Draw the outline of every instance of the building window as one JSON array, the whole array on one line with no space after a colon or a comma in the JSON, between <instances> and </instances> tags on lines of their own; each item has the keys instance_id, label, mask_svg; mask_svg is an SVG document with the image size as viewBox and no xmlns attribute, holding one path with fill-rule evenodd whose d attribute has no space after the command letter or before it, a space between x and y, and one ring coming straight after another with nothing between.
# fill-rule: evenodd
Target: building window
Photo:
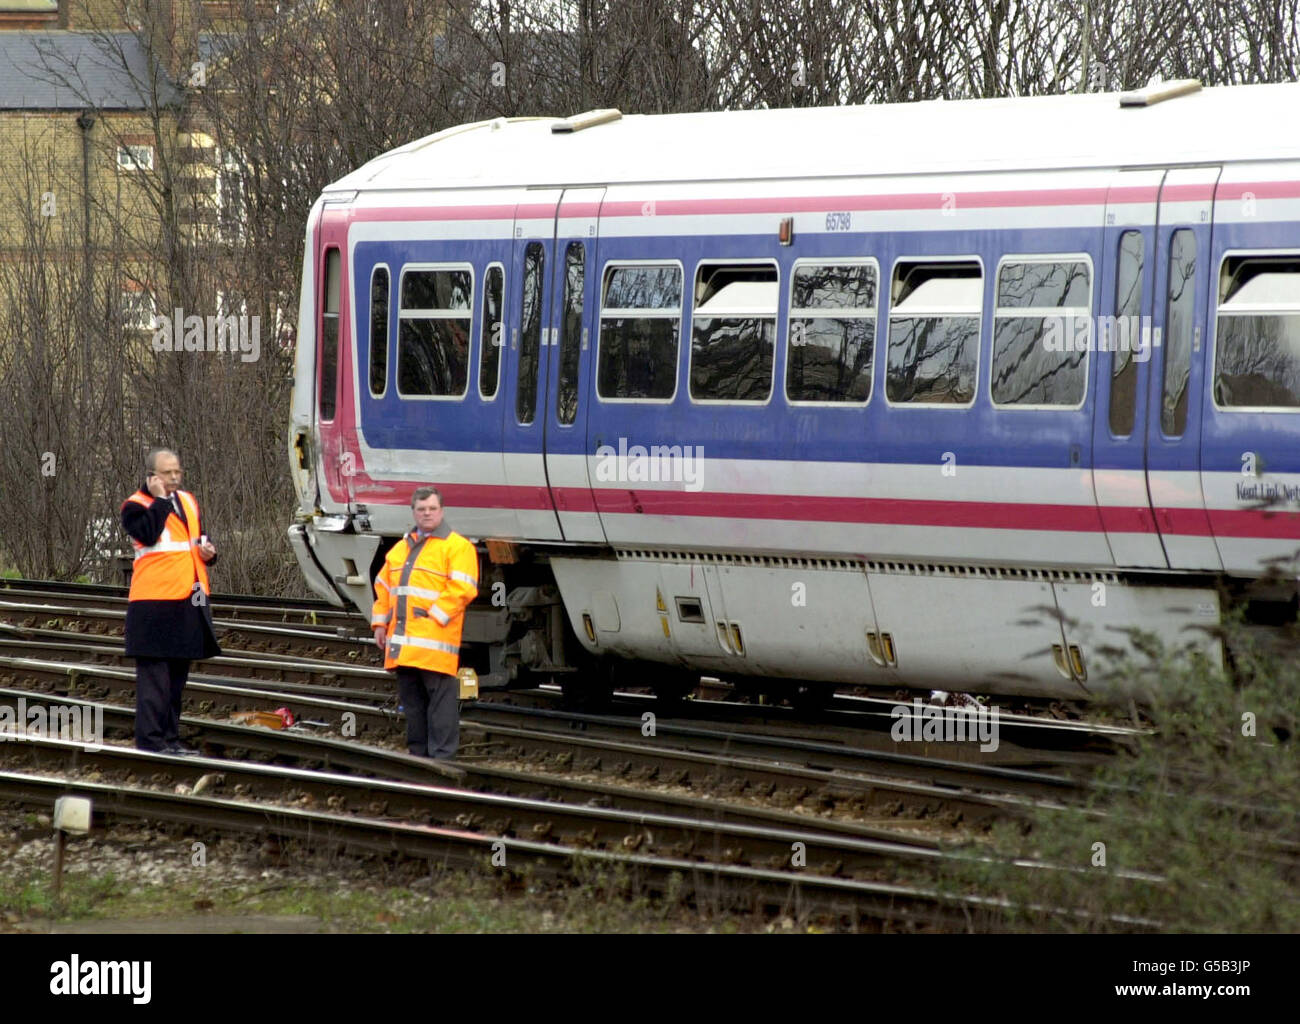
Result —
<instances>
[{"instance_id":1,"label":"building window","mask_svg":"<svg viewBox=\"0 0 1300 1024\"><path fill-rule=\"evenodd\" d=\"M451 269L405 269L401 277L397 361L398 394L402 396L463 397L467 390L470 333L472 324L473 273L469 267Z\"/></svg>"},{"instance_id":2,"label":"building window","mask_svg":"<svg viewBox=\"0 0 1300 1024\"><path fill-rule=\"evenodd\" d=\"M974 401L978 361L983 288L981 266L973 261L901 262L895 267L892 285L886 375L886 396L890 403L970 406Z\"/></svg>"},{"instance_id":3,"label":"building window","mask_svg":"<svg viewBox=\"0 0 1300 1024\"><path fill-rule=\"evenodd\" d=\"M681 322L682 290L682 271L680 266L672 264L606 266L604 277L598 350L597 393L603 399L637 399L670 400L675 392Z\"/></svg>"},{"instance_id":4,"label":"building window","mask_svg":"<svg viewBox=\"0 0 1300 1024\"><path fill-rule=\"evenodd\" d=\"M799 264L795 266L789 323L786 386L787 398L792 402L828 402L865 404L871 394L877 295L877 272L875 266L867 263Z\"/></svg>"},{"instance_id":5,"label":"building window","mask_svg":"<svg viewBox=\"0 0 1300 1024\"><path fill-rule=\"evenodd\" d=\"M1077 406L1083 402L1087 383L1087 358L1091 336L1091 276L1089 263L1080 259L1018 259L1004 261L999 269L993 335L991 394L994 405L1018 407Z\"/></svg>"},{"instance_id":6,"label":"building window","mask_svg":"<svg viewBox=\"0 0 1300 1024\"><path fill-rule=\"evenodd\" d=\"M129 331L153 331L155 327L155 307L152 296L149 292L142 289L127 288L122 290L120 296L123 324L124 328Z\"/></svg>"},{"instance_id":7,"label":"building window","mask_svg":"<svg viewBox=\"0 0 1300 1024\"><path fill-rule=\"evenodd\" d=\"M127 170L153 170L154 164L154 147L150 145L124 145L117 148L117 164L120 169Z\"/></svg>"},{"instance_id":8,"label":"building window","mask_svg":"<svg viewBox=\"0 0 1300 1024\"><path fill-rule=\"evenodd\" d=\"M233 154L225 153L220 163L216 179L216 198L218 237L220 241L230 243L242 240L246 233L247 205L244 187L245 178L242 167Z\"/></svg>"},{"instance_id":9,"label":"building window","mask_svg":"<svg viewBox=\"0 0 1300 1024\"><path fill-rule=\"evenodd\" d=\"M1230 257L1225 260L1221 280L1216 329L1214 395L1216 404L1223 408L1253 409L1262 411L1295 410L1300 408L1300 254L1254 257Z\"/></svg>"},{"instance_id":10,"label":"building window","mask_svg":"<svg viewBox=\"0 0 1300 1024\"><path fill-rule=\"evenodd\" d=\"M690 394L694 401L764 402L771 396L779 283L776 266L764 264L700 264L696 279L690 366Z\"/></svg>"}]
</instances>

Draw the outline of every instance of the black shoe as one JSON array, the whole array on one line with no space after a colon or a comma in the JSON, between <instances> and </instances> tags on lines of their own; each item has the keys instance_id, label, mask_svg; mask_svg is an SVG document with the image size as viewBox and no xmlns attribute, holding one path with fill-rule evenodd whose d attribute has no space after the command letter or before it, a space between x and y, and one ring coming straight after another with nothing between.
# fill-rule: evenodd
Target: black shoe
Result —
<instances>
[{"instance_id":1,"label":"black shoe","mask_svg":"<svg viewBox=\"0 0 1300 1024\"><path fill-rule=\"evenodd\" d=\"M201 752L195 749L179 743L169 745L165 748L164 752L173 756L201 756Z\"/></svg>"}]
</instances>

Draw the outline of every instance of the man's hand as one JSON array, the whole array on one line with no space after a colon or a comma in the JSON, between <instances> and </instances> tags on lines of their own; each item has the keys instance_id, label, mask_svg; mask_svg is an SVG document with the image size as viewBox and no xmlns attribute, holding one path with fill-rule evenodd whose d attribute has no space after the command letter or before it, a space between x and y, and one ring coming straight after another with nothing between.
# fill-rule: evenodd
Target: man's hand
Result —
<instances>
[{"instance_id":1,"label":"man's hand","mask_svg":"<svg viewBox=\"0 0 1300 1024\"><path fill-rule=\"evenodd\" d=\"M215 547L210 541L203 539L197 547L200 556L205 563L210 561L215 557L216 553Z\"/></svg>"},{"instance_id":2,"label":"man's hand","mask_svg":"<svg viewBox=\"0 0 1300 1024\"><path fill-rule=\"evenodd\" d=\"M375 626L373 632L375 644L382 654L386 652L386 637L387 631L385 626Z\"/></svg>"},{"instance_id":3,"label":"man's hand","mask_svg":"<svg viewBox=\"0 0 1300 1024\"><path fill-rule=\"evenodd\" d=\"M167 493L165 484L161 476L154 474L149 474L146 483L149 493L156 498L160 498L165 497Z\"/></svg>"}]
</instances>

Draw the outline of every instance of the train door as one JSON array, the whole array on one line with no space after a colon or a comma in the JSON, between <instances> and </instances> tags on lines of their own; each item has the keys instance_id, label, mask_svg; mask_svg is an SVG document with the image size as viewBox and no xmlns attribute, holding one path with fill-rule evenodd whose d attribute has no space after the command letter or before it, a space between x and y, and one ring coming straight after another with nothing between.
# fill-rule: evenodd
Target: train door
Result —
<instances>
[{"instance_id":1,"label":"train door","mask_svg":"<svg viewBox=\"0 0 1300 1024\"><path fill-rule=\"evenodd\" d=\"M339 511L346 503L347 511L353 511L352 475L349 471L356 457L347 450L346 439L355 420L351 406L351 392L347 386L350 377L345 361L350 349L351 302L346 260L349 212L326 202L322 211L316 262L317 281L315 323L318 347L316 359L316 424L320 447L321 509Z\"/></svg>"},{"instance_id":2,"label":"train door","mask_svg":"<svg viewBox=\"0 0 1300 1024\"><path fill-rule=\"evenodd\" d=\"M1155 521L1170 568L1219 571L1223 568L1207 516L1200 475L1203 404L1200 397L1206 384L1207 319L1210 291L1210 264L1214 190L1221 168L1174 168L1167 172L1160 192L1155 252L1153 355L1147 374L1147 454L1148 480Z\"/></svg>"},{"instance_id":3,"label":"train door","mask_svg":"<svg viewBox=\"0 0 1300 1024\"><path fill-rule=\"evenodd\" d=\"M567 541L593 541L603 543L606 538L595 507L589 478L586 439L590 402L592 395L592 346L598 290L596 251L598 220L604 188L566 189L558 211L554 248L555 268L550 308L550 356L544 432L546 474L563 538Z\"/></svg>"},{"instance_id":4,"label":"train door","mask_svg":"<svg viewBox=\"0 0 1300 1024\"><path fill-rule=\"evenodd\" d=\"M1138 171L1121 173L1108 194L1098 286L1097 329L1098 365L1094 409L1093 478L1095 494L1115 564L1120 567L1169 567L1155 522L1148 483L1146 445L1153 332L1157 199L1164 171Z\"/></svg>"},{"instance_id":5,"label":"train door","mask_svg":"<svg viewBox=\"0 0 1300 1024\"><path fill-rule=\"evenodd\" d=\"M1292 201L1279 199L1276 183L1300 180L1300 163L1227 166L1219 183L1216 198L1215 252L1209 269L1214 287L1210 297L1212 381L1203 394L1202 483L1224 568L1229 574L1254 576L1288 568L1300 547L1300 230Z\"/></svg>"},{"instance_id":6,"label":"train door","mask_svg":"<svg viewBox=\"0 0 1300 1024\"><path fill-rule=\"evenodd\" d=\"M504 361L505 393L503 452L505 476L518 525L518 536L531 540L559 540L563 538L547 481L544 451L544 433L548 404L551 324L556 318L551 307L557 209L563 191L559 189L530 190L516 208L511 271L508 275L509 357Z\"/></svg>"},{"instance_id":7,"label":"train door","mask_svg":"<svg viewBox=\"0 0 1300 1024\"><path fill-rule=\"evenodd\" d=\"M318 507L318 487L317 446L315 442L319 390L317 380L317 350L319 342L318 305L319 265L321 261L319 220L324 202L319 199L309 215L307 239L304 246L295 358L289 454L292 475L301 511L310 512Z\"/></svg>"}]
</instances>

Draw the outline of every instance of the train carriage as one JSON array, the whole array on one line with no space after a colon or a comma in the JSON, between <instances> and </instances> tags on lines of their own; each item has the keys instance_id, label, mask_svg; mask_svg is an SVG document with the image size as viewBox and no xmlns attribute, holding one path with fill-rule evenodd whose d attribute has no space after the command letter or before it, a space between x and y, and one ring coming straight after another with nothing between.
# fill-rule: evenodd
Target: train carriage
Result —
<instances>
[{"instance_id":1,"label":"train carriage","mask_svg":"<svg viewBox=\"0 0 1300 1024\"><path fill-rule=\"evenodd\" d=\"M1088 697L1137 628L1221 659L1213 629L1234 600L1272 618L1294 615L1300 528L1300 139L1286 129L1300 103L1300 84L1215 89L1180 82L1130 94L653 116L596 111L570 119L501 119L448 130L383 155L325 190L308 217L289 455L301 504L289 536L308 583L331 602L369 612L374 567L409 524L409 494L423 482L441 486L451 523L481 548L480 600L466 613L465 656L492 685L630 675L672 689L705 674L764 684L935 686L1030 696Z\"/></svg>"}]
</instances>

